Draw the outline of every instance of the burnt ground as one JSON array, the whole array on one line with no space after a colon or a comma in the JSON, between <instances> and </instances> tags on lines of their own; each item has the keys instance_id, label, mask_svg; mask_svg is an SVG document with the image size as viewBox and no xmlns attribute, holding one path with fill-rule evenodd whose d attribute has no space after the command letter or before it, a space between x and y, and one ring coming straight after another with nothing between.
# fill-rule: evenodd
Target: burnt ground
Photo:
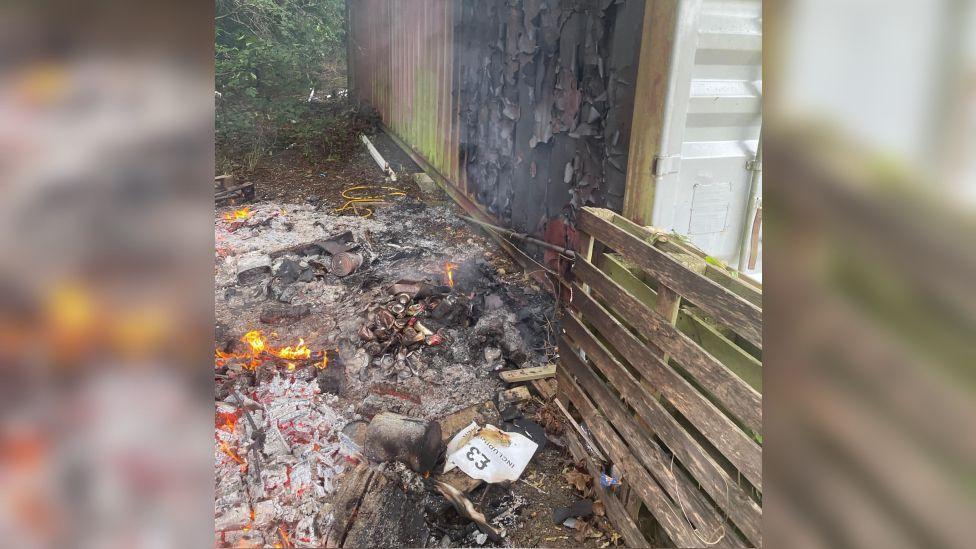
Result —
<instances>
[{"instance_id":1,"label":"burnt ground","mask_svg":"<svg viewBox=\"0 0 976 549\"><path fill-rule=\"evenodd\" d=\"M554 357L554 304L549 294L522 273L492 240L455 217L464 212L442 193L425 196L417 185L403 177L396 185L406 196L388 195L369 218L335 210L347 203L342 191L356 185L390 187L363 147L344 158L307 159L290 150L268 159L244 180L255 182L257 198L247 222L227 223L221 216L240 206L218 208L216 226L215 302L217 350L229 358L218 360L215 429L217 543L226 546L273 546L284 538L297 547L317 547L334 517L333 497L352 467L364 458L341 435L342 426L387 410L434 421L490 399L506 388L495 370L548 364ZM603 547L611 540L602 517L588 535L552 522L552 507L569 505L581 497L563 475L573 464L558 435L551 432L546 446L535 455L517 483L472 489L470 499L490 518L510 510L504 546ZM392 298L387 288L402 279L419 280L464 304L460 314L443 323L424 317L445 341L436 345L421 343L395 356L363 339L361 331ZM424 517L431 528L427 546L478 546L475 529L452 510L437 516ZM348 232L352 252L363 256L363 263L353 274L341 277L329 271L329 254L302 246ZM256 359L242 337L253 329L262 332L268 347L279 350L305 342L312 358L288 360L263 354ZM373 140L399 173L420 171L385 135ZM533 419L543 402L537 398L521 405L526 418ZM446 286L445 263L455 264L453 289ZM247 271L246 263L266 258L271 265ZM501 350L501 358L490 358L484 349ZM369 193L390 193L373 187Z\"/></svg>"}]
</instances>

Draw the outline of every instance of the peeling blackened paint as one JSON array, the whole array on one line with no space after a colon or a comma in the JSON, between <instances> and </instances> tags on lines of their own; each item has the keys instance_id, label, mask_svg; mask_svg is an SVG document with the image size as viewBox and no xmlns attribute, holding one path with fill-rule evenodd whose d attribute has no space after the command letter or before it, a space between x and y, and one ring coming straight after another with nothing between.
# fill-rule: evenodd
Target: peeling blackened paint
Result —
<instances>
[{"instance_id":1,"label":"peeling blackened paint","mask_svg":"<svg viewBox=\"0 0 976 549\"><path fill-rule=\"evenodd\" d=\"M643 5L641 0L522 0L462 0L456 36L462 37L457 49L462 68L459 90L462 115L460 121L461 149L468 185L478 202L503 223L520 231L553 238L568 234L565 230L547 230L547 226L565 227L561 219L573 224L578 207L593 204L619 210L622 205L628 138L633 99L618 81L634 81ZM570 245L565 236L557 244Z\"/></svg>"}]
</instances>

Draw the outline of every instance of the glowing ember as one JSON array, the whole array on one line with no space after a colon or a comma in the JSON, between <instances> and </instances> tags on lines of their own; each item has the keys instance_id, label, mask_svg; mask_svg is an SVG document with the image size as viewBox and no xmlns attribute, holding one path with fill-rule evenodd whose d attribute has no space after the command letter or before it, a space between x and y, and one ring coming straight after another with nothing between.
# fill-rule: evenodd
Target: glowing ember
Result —
<instances>
[{"instance_id":1,"label":"glowing ember","mask_svg":"<svg viewBox=\"0 0 976 549\"><path fill-rule=\"evenodd\" d=\"M229 447L225 441L219 439L219 444L222 451L230 457L236 462L242 465L246 462L239 456Z\"/></svg>"},{"instance_id":2,"label":"glowing ember","mask_svg":"<svg viewBox=\"0 0 976 549\"><path fill-rule=\"evenodd\" d=\"M252 213L249 207L245 207L241 209L231 212L224 213L223 216L224 220L228 222L241 222L250 219Z\"/></svg>"},{"instance_id":3,"label":"glowing ember","mask_svg":"<svg viewBox=\"0 0 976 549\"><path fill-rule=\"evenodd\" d=\"M233 433L235 430L239 417L237 412L221 412L217 411L217 417L216 426L228 432Z\"/></svg>"},{"instance_id":4,"label":"glowing ember","mask_svg":"<svg viewBox=\"0 0 976 549\"><path fill-rule=\"evenodd\" d=\"M278 531L284 544L284 547L288 548L292 547L290 540L283 528L279 524Z\"/></svg>"},{"instance_id":5,"label":"glowing ember","mask_svg":"<svg viewBox=\"0 0 976 549\"><path fill-rule=\"evenodd\" d=\"M250 512L250 514L249 523L243 527L243 531L247 532L251 529L251 525L252 525L255 519L255 511L253 507L251 507Z\"/></svg>"},{"instance_id":6,"label":"glowing ember","mask_svg":"<svg viewBox=\"0 0 976 549\"><path fill-rule=\"evenodd\" d=\"M445 262L444 269L445 267L445 280L449 287L454 287L454 282L453 273L458 265L448 261L449 262Z\"/></svg>"}]
</instances>

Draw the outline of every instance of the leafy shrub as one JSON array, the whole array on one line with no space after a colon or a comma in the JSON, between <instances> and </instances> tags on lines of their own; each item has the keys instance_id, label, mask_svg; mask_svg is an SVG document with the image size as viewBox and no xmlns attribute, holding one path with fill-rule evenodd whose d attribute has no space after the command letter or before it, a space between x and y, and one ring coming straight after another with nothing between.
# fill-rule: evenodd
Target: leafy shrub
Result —
<instances>
[{"instance_id":1,"label":"leafy shrub","mask_svg":"<svg viewBox=\"0 0 976 549\"><path fill-rule=\"evenodd\" d=\"M305 154L330 153L331 148L349 139L336 139L336 133L346 132L362 123L359 113L345 100L333 100L330 105L307 101L311 87L320 95L332 94L336 88L344 88L345 40L343 0L216 0L215 81L217 91L215 124L218 165L237 162L250 171L266 153L294 146L300 147Z\"/></svg>"}]
</instances>

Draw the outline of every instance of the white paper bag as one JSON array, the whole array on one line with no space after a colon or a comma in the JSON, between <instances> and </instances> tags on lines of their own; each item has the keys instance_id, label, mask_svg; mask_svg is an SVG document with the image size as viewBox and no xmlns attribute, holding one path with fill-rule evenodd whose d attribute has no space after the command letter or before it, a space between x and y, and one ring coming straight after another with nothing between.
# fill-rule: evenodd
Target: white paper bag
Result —
<instances>
[{"instance_id":1,"label":"white paper bag","mask_svg":"<svg viewBox=\"0 0 976 549\"><path fill-rule=\"evenodd\" d=\"M444 472L448 472L456 466L473 478L492 483L517 480L538 448L537 444L530 439L518 433L502 431L492 425L487 425L483 430L473 421L469 426L463 429L449 442L446 454L448 457Z\"/></svg>"}]
</instances>

